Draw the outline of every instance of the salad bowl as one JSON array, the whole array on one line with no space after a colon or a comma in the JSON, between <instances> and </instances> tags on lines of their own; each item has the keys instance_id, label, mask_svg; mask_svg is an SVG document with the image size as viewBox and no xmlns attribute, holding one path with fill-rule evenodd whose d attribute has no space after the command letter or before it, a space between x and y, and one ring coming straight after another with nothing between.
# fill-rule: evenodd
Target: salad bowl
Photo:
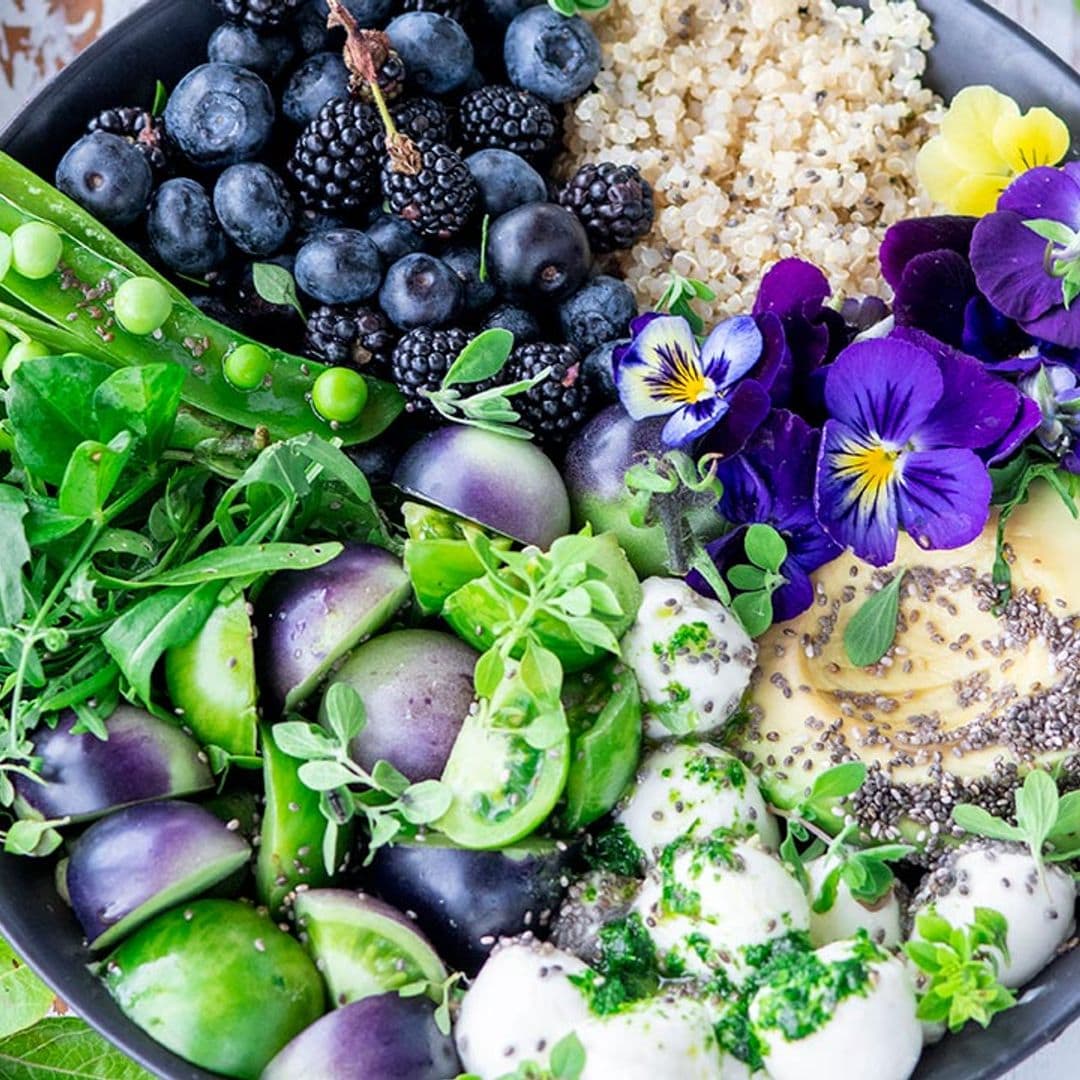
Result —
<instances>
[{"instance_id":1,"label":"salad bowl","mask_svg":"<svg viewBox=\"0 0 1080 1080\"><path fill-rule=\"evenodd\" d=\"M151 0L93 45L14 117L0 136L0 148L43 176L52 176L61 153L85 127L88 118L107 102L152 99L157 80L173 86L202 52L218 20L209 5L188 0ZM35 861L0 855L0 932L70 1007L134 1060L164 1080L213 1080L212 1075L172 1054L124 1017L100 980L89 971L82 931L57 893L51 868ZM1080 132L1080 76L1041 44L979 0L922 0L920 5L932 18L936 43L929 55L926 84L947 99L966 86L990 81L1025 107L1047 104L1076 132ZM988 1030L969 1028L926 1050L914 1075L921 1080L993 1080L1055 1038L1080 1017L1080 949L1061 956L1028 984L1017 1007L999 1016Z\"/></svg>"}]
</instances>

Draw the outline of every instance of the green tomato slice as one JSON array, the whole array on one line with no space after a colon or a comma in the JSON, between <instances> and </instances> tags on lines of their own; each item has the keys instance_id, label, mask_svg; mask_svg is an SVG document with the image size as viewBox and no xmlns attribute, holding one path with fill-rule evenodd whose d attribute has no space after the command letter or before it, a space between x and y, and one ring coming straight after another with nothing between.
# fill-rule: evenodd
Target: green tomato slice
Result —
<instances>
[{"instance_id":1,"label":"green tomato slice","mask_svg":"<svg viewBox=\"0 0 1080 1080\"><path fill-rule=\"evenodd\" d=\"M468 716L455 743L441 779L454 795L451 807L433 827L463 847L481 850L503 848L514 844L536 831L552 812L566 784L570 762L569 734L552 746L542 750L530 746L523 736L513 730L489 727L476 713Z\"/></svg>"}]
</instances>

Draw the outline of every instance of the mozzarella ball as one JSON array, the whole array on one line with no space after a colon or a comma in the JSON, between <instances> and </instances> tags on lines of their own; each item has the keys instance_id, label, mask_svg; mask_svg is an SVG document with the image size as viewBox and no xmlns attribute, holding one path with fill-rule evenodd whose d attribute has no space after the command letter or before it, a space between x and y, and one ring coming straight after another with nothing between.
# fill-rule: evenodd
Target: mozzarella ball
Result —
<instances>
[{"instance_id":1,"label":"mozzarella ball","mask_svg":"<svg viewBox=\"0 0 1080 1080\"><path fill-rule=\"evenodd\" d=\"M809 926L809 906L801 886L782 863L755 841L730 842L719 836L678 850L647 878L633 906L649 930L659 954L671 975L686 973L707 975L721 968L734 983L741 983L748 972L744 950Z\"/></svg>"},{"instance_id":2,"label":"mozzarella ball","mask_svg":"<svg viewBox=\"0 0 1080 1080\"><path fill-rule=\"evenodd\" d=\"M591 1016L584 994L570 982L569 976L588 971L587 965L570 954L545 944L517 942L497 947L481 969L463 1000L455 1030L457 1049L466 1070L489 1078L515 1071L521 1061L544 1060L552 1045Z\"/></svg>"},{"instance_id":3,"label":"mozzarella ball","mask_svg":"<svg viewBox=\"0 0 1080 1080\"><path fill-rule=\"evenodd\" d=\"M1005 987L1016 988L1025 984L1052 960L1059 947L1075 932L1076 887L1071 876L1056 866L1046 865L1042 879L1030 852L1019 846L982 843L949 856L925 880L915 900L915 916L932 904L938 914L955 926L972 924L977 906L998 911L1007 921L1008 962L1000 956L998 979Z\"/></svg>"},{"instance_id":4,"label":"mozzarella ball","mask_svg":"<svg viewBox=\"0 0 1080 1080\"><path fill-rule=\"evenodd\" d=\"M700 596L680 579L654 577L643 581L643 599L636 621L622 642L623 659L638 679L644 706L645 735L656 740L675 735L712 732L720 729L737 709L749 684L756 660L756 647L730 611L717 601Z\"/></svg>"},{"instance_id":5,"label":"mozzarella ball","mask_svg":"<svg viewBox=\"0 0 1080 1080\"><path fill-rule=\"evenodd\" d=\"M616 1014L591 1019L577 1028L576 1033L585 1050L585 1067L580 1080L654 1080L658 1077L677 1077L681 1080L733 1080L746 1075L745 1066L726 1055L718 1047L709 1014L702 1004L689 998L659 997L632 1006Z\"/></svg>"},{"instance_id":6,"label":"mozzarella ball","mask_svg":"<svg viewBox=\"0 0 1080 1080\"><path fill-rule=\"evenodd\" d=\"M915 990L909 973L902 962L867 944L850 942L836 942L805 956L795 969L783 969L759 990L750 1004L750 1018L756 1034L766 1047L765 1060L770 1080L905 1080L914 1071L923 1047L922 1028L916 1017ZM871 948L877 956L863 958L865 985L839 1000L823 1023L816 1014L821 1002L832 996L827 986L852 983L851 960ZM829 974L843 964L844 974L833 983Z\"/></svg>"},{"instance_id":7,"label":"mozzarella ball","mask_svg":"<svg viewBox=\"0 0 1080 1080\"><path fill-rule=\"evenodd\" d=\"M811 938L815 948L854 937L858 930L865 929L873 943L892 949L899 946L902 940L902 911L895 886L877 903L868 905L852 896L850 888L841 878L838 884L835 900L828 912L816 913L811 906L810 923ZM811 904L818 897L822 885L837 861L825 855L804 864L811 886Z\"/></svg>"},{"instance_id":8,"label":"mozzarella ball","mask_svg":"<svg viewBox=\"0 0 1080 1080\"><path fill-rule=\"evenodd\" d=\"M657 860L665 847L682 835L708 836L718 829L756 830L767 848L775 849L779 841L778 827L761 794L755 777L746 766L730 753L708 744L677 743L657 748L643 757L634 787L617 810L616 820L625 826L631 837L652 861Z\"/></svg>"}]
</instances>

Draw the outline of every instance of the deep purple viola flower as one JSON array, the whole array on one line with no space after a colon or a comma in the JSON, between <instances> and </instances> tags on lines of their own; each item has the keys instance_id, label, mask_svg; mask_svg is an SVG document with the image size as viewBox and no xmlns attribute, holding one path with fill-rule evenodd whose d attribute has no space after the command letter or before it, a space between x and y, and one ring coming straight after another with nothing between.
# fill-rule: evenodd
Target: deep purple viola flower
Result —
<instances>
[{"instance_id":1,"label":"deep purple viola flower","mask_svg":"<svg viewBox=\"0 0 1080 1080\"><path fill-rule=\"evenodd\" d=\"M899 530L904 529L924 549L961 547L979 535L989 518L991 483L987 464L975 451L996 443L1015 422L1015 399L1008 398L1005 415L994 415L1002 406L998 400L980 400L964 389L971 370L944 353L939 357L907 340L888 338L855 343L843 352L829 370L824 394L830 418L825 425L818 460L815 499L816 516L830 538L875 566L887 565L895 556Z\"/></svg>"},{"instance_id":2,"label":"deep purple viola flower","mask_svg":"<svg viewBox=\"0 0 1080 1080\"><path fill-rule=\"evenodd\" d=\"M772 403L779 407L788 407L797 401L800 412L813 411L815 404L820 404L823 390L822 367L850 341L852 335L841 314L827 305L832 289L821 269L803 260L791 258L779 261L763 277L753 310L758 319L770 314L780 320L788 350L771 391Z\"/></svg>"},{"instance_id":3,"label":"deep purple viola flower","mask_svg":"<svg viewBox=\"0 0 1080 1080\"><path fill-rule=\"evenodd\" d=\"M761 521L774 527L787 542L788 555L780 571L786 582L772 595L775 621L790 620L811 606L814 596L810 573L839 555L842 549L830 539L816 519L813 502L814 477L821 434L796 415L786 410L774 410L752 437L741 454L718 470L725 486L720 511L736 528L706 548L723 576L732 565L747 562L743 540L750 525ZM704 583L691 580L692 586L700 590Z\"/></svg>"},{"instance_id":4,"label":"deep purple viola flower","mask_svg":"<svg viewBox=\"0 0 1080 1080\"><path fill-rule=\"evenodd\" d=\"M975 278L969 262L969 250L976 219L956 216L938 216L899 222L887 231L880 253L883 275L894 291L893 310L897 326L916 327L951 345L959 346L963 339L965 312L970 301L978 295Z\"/></svg>"},{"instance_id":5,"label":"deep purple viola flower","mask_svg":"<svg viewBox=\"0 0 1080 1080\"><path fill-rule=\"evenodd\" d=\"M997 211L981 219L975 229L971 247L971 262L979 290L998 311L1015 321L1033 337L1068 348L1080 348L1080 305L1066 306L1063 278L1080 256L1073 243L1047 238L1030 226L1031 222L1054 223L1065 228L1064 237L1080 232L1080 163L1070 163L1062 168L1038 167L1020 175L999 198Z\"/></svg>"}]
</instances>

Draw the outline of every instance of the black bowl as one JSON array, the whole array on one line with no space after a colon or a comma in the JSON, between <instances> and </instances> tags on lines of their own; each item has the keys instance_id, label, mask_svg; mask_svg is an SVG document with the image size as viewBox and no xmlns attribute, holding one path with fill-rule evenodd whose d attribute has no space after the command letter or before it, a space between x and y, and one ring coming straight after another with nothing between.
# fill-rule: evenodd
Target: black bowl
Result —
<instances>
[{"instance_id":1,"label":"black bowl","mask_svg":"<svg viewBox=\"0 0 1080 1080\"><path fill-rule=\"evenodd\" d=\"M49 178L60 156L97 110L110 105L152 101L156 79L172 85L205 54L205 44L217 21L208 0L152 0L82 54L17 115L0 136L0 147ZM55 891L51 867L29 860L0 855L0 932L70 1006L125 1052L163 1080L213 1080L212 1075L178 1059L128 1021L85 967L90 958L74 919ZM921 0L921 5L932 17L938 42L930 56L927 83L947 98L967 84L991 82L1025 106L1048 105L1064 118L1073 132L1080 132L1080 75L1029 35L978 0ZM927 1050L916 1073L917 1080L992 1080L1062 1033L1080 1014L1080 949L1059 958L1026 989L1018 1007L996 1018L990 1030L970 1029Z\"/></svg>"}]
</instances>

